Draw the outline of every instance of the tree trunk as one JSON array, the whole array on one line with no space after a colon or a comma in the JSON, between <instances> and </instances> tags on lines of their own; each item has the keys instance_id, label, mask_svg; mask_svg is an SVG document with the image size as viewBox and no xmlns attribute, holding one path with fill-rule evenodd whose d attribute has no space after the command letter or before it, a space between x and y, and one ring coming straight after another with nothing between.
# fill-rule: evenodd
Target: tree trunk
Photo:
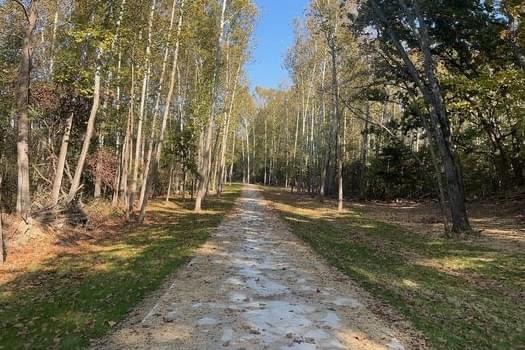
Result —
<instances>
[{"instance_id":1,"label":"tree trunk","mask_svg":"<svg viewBox=\"0 0 525 350\"><path fill-rule=\"evenodd\" d=\"M120 113L121 101L120 78L122 62L122 52L119 47L118 57L117 72L117 83L115 105L116 113L116 117L120 123L121 117ZM119 199L121 185L120 181L123 170L123 162L119 161L118 166L117 173L114 182L112 206L117 208ZM125 146L123 142L121 147L120 142L121 133L120 130L117 134L117 138L116 153L117 159L122 159L125 151Z\"/></svg>"},{"instance_id":2,"label":"tree trunk","mask_svg":"<svg viewBox=\"0 0 525 350\"><path fill-rule=\"evenodd\" d=\"M94 198L100 198L102 191L102 183L101 164L99 161L100 154L98 154L97 157L97 163L95 167L95 175L94 194ZM103 149L104 145L104 135L103 131L104 127L102 124L100 127L98 150L100 153Z\"/></svg>"},{"instance_id":3,"label":"tree trunk","mask_svg":"<svg viewBox=\"0 0 525 350\"><path fill-rule=\"evenodd\" d=\"M266 187L267 183L267 162L268 158L267 149L267 120L265 117L264 124L264 184Z\"/></svg>"},{"instance_id":4,"label":"tree trunk","mask_svg":"<svg viewBox=\"0 0 525 350\"><path fill-rule=\"evenodd\" d=\"M5 247L3 235L3 224L2 220L3 212L1 208L0 209L0 263L4 263L6 259L5 252Z\"/></svg>"},{"instance_id":5,"label":"tree trunk","mask_svg":"<svg viewBox=\"0 0 525 350\"><path fill-rule=\"evenodd\" d=\"M3 216L3 208L2 195L1 197L2 191L3 177L1 173L0 175L0 263L1 263L5 262L6 258L6 253L3 235L3 220L2 222Z\"/></svg>"},{"instance_id":6,"label":"tree trunk","mask_svg":"<svg viewBox=\"0 0 525 350\"><path fill-rule=\"evenodd\" d=\"M56 39L58 23L59 15L59 1L57 1L56 4L55 14L54 15L53 26L51 42L50 52L49 71L49 79L52 80L54 71L54 67L55 47Z\"/></svg>"},{"instance_id":7,"label":"tree trunk","mask_svg":"<svg viewBox=\"0 0 525 350\"><path fill-rule=\"evenodd\" d=\"M196 196L195 207L195 212L200 212L202 209L202 202L206 193L208 181L211 166L212 154L211 156L214 124L216 106L217 92L219 76L219 67L222 41L224 33L225 16L227 0L223 0L219 32L219 36L216 47L216 59L213 76L212 88L212 92L211 96L212 100L210 114L207 125L204 131L204 142L203 147L199 155L201 158L199 170L198 188Z\"/></svg>"},{"instance_id":8,"label":"tree trunk","mask_svg":"<svg viewBox=\"0 0 525 350\"><path fill-rule=\"evenodd\" d=\"M172 165L169 172L169 179L167 193L166 198L166 202L168 202L170 201L171 191L173 175L173 171L174 169L173 165Z\"/></svg>"},{"instance_id":9,"label":"tree trunk","mask_svg":"<svg viewBox=\"0 0 525 350\"><path fill-rule=\"evenodd\" d=\"M72 181L69 193L67 197L67 202L73 201L78 191L83 170L94 129L96 117L100 103L100 90L102 65L103 51L99 46L96 50L97 53L95 61L95 70L93 90L93 100L89 118L80 155L78 160L76 169ZM126 0L122 0L119 17L117 20L115 33L114 33L111 45L111 52L119 36L119 32L123 17Z\"/></svg>"},{"instance_id":10,"label":"tree trunk","mask_svg":"<svg viewBox=\"0 0 525 350\"><path fill-rule=\"evenodd\" d=\"M420 43L422 48L424 59L424 68L430 87L426 92L427 98L427 102L431 107L431 120L438 125L433 125L436 132L436 139L441 155L448 185L449 199L453 226L452 231L456 233L463 233L472 231L468 218L465 203L465 198L463 182L458 162L452 150L451 133L450 126L445 106L443 100L443 95L436 74L430 48L430 42L425 21L419 12L417 4L415 4L416 15L421 23L421 28L418 32L420 36ZM432 96L428 96L430 92Z\"/></svg>"},{"instance_id":11,"label":"tree trunk","mask_svg":"<svg viewBox=\"0 0 525 350\"><path fill-rule=\"evenodd\" d=\"M235 160L235 148L236 142L234 135L232 138L232 153L231 157L232 157L230 164L229 175L229 183L231 186L233 179L233 171Z\"/></svg>"},{"instance_id":12,"label":"tree trunk","mask_svg":"<svg viewBox=\"0 0 525 350\"><path fill-rule=\"evenodd\" d=\"M23 45L21 60L17 80L17 110L18 114L17 123L17 159L18 175L17 198L17 203L16 207L17 211L26 221L30 221L31 198L30 193L29 164L28 146L29 140L29 122L28 118L29 108L29 94L32 64L32 56L33 50L32 41L37 19L37 1L33 0L24 11L26 15L27 23Z\"/></svg>"},{"instance_id":13,"label":"tree trunk","mask_svg":"<svg viewBox=\"0 0 525 350\"><path fill-rule=\"evenodd\" d=\"M151 132L146 159L145 166L143 170L141 191L139 201L139 208L143 206L147 190L149 174L150 174L151 161L155 139L157 134L157 120L160 108L160 103L162 90L165 78L166 69L169 55L169 49L171 38L175 15L176 3L178 1L174 0L172 4L169 29L168 30L168 37L165 45L164 56L163 58L161 72L157 89L151 127Z\"/></svg>"},{"instance_id":14,"label":"tree trunk","mask_svg":"<svg viewBox=\"0 0 525 350\"><path fill-rule=\"evenodd\" d=\"M58 203L61 189L65 165L69 143L70 136L74 114L72 111L66 122L59 155L58 159L58 163L54 179L51 196L51 205L55 206Z\"/></svg>"},{"instance_id":15,"label":"tree trunk","mask_svg":"<svg viewBox=\"0 0 525 350\"><path fill-rule=\"evenodd\" d=\"M130 164L133 146L132 148L133 117L134 113L135 93L135 73L134 64L132 64L131 69L131 86L129 106L126 128L126 133L123 144L122 157L121 161L122 165L122 171L120 183L121 185L121 200L127 209L129 204L128 191L128 177L130 168Z\"/></svg>"},{"instance_id":16,"label":"tree trunk","mask_svg":"<svg viewBox=\"0 0 525 350\"><path fill-rule=\"evenodd\" d=\"M444 168L449 198L449 206L452 218L452 231L456 233L471 232L471 229L465 205L465 197L461 173L459 167L452 150L450 125L444 104L442 92L436 74L436 70L431 51L428 29L425 21L418 8L417 3L414 3L415 18L408 9L407 15L413 17L411 23L412 29L418 39L423 56L423 63L424 75L419 73L415 65L382 10L375 0L369 0L373 10L384 26L386 31L402 60L408 73L423 96L430 109L430 121L434 137L437 144L442 163Z\"/></svg>"},{"instance_id":17,"label":"tree trunk","mask_svg":"<svg viewBox=\"0 0 525 350\"><path fill-rule=\"evenodd\" d=\"M243 184L246 184L246 164L245 155L244 142L245 141L241 140L241 146L242 172L242 180Z\"/></svg>"},{"instance_id":18,"label":"tree trunk","mask_svg":"<svg viewBox=\"0 0 525 350\"><path fill-rule=\"evenodd\" d=\"M156 4L156 0L152 0L150 10L148 26L148 35L145 60L142 86L140 107L137 125L135 151L135 155L132 178L130 189L130 199L128 205L128 212L132 213L137 192L139 171L139 167L141 163L141 154L143 145L142 134L142 129L144 120L149 81L151 72L151 65L150 60L151 56L152 34L153 22Z\"/></svg>"},{"instance_id":19,"label":"tree trunk","mask_svg":"<svg viewBox=\"0 0 525 350\"><path fill-rule=\"evenodd\" d=\"M363 139L361 159L361 169L360 190L361 198L364 199L367 197L367 181L366 177L367 175L368 161L370 142L369 138L370 110L370 106L367 100L365 107L365 123L363 133Z\"/></svg>"},{"instance_id":20,"label":"tree trunk","mask_svg":"<svg viewBox=\"0 0 525 350\"><path fill-rule=\"evenodd\" d=\"M220 172L219 170L220 177L219 182L220 180L218 191L222 192L226 176L226 158L225 160L226 153L227 143L229 132L229 128L234 105L235 98L238 81L242 64L241 63L242 57L239 57L239 63L233 85L230 99L230 103L228 112L226 118L225 125L225 129L223 135L221 150L220 163ZM235 138L235 136L232 137Z\"/></svg>"},{"instance_id":21,"label":"tree trunk","mask_svg":"<svg viewBox=\"0 0 525 350\"><path fill-rule=\"evenodd\" d=\"M340 140L341 136L341 120L339 102L339 91L337 71L337 56L335 38L335 32L331 49L332 63L332 76L333 110L334 116L333 114L334 125L337 125L335 145L336 152L337 166L338 192L338 211L342 213L343 209L344 194L343 191L343 160L342 149Z\"/></svg>"},{"instance_id":22,"label":"tree trunk","mask_svg":"<svg viewBox=\"0 0 525 350\"><path fill-rule=\"evenodd\" d=\"M97 55L94 81L93 98L92 106L84 139L83 144L73 179L67 199L67 203L73 201L78 191L83 170L89 148L95 125L95 121L100 101L100 96L101 64L101 59L102 53L99 48Z\"/></svg>"},{"instance_id":23,"label":"tree trunk","mask_svg":"<svg viewBox=\"0 0 525 350\"><path fill-rule=\"evenodd\" d=\"M246 157L247 161L246 170L246 180L247 184L250 184L251 183L250 172L250 150L249 131L249 127L246 122L245 133L246 131Z\"/></svg>"},{"instance_id":24,"label":"tree trunk","mask_svg":"<svg viewBox=\"0 0 525 350\"><path fill-rule=\"evenodd\" d=\"M329 132L326 145L325 146L324 158L321 164L320 174L319 195L319 199L322 203L326 194L327 186L327 173L329 164L329 160L331 156L331 150L330 145L332 137L331 135L332 131L332 124L330 121L329 126ZM326 104L324 96L325 86L325 78L326 74L327 58L323 62L323 66L321 78L321 98L322 100L321 113L323 124L326 118Z\"/></svg>"},{"instance_id":25,"label":"tree trunk","mask_svg":"<svg viewBox=\"0 0 525 350\"><path fill-rule=\"evenodd\" d=\"M150 193L153 187L153 182L150 178L150 175L157 175L162 152L163 141L171 106L174 90L177 70L178 68L178 61L180 42L180 36L182 28L184 15L184 0L182 0L180 6L180 12L177 27L177 37L175 46L175 50L173 58L172 70L170 78L170 84L164 108L164 112L158 138L151 146L150 150L155 149L155 160L151 163L151 154L148 155L148 163L147 161L144 183L144 193L141 193L141 204L140 202L141 213L139 217L140 222L144 219L145 211ZM156 139L153 136L152 139Z\"/></svg>"},{"instance_id":26,"label":"tree trunk","mask_svg":"<svg viewBox=\"0 0 525 350\"><path fill-rule=\"evenodd\" d=\"M119 193L120 183L120 179L122 171L122 162L119 161L117 167L117 172L113 181L112 207L117 207L118 205ZM122 155L124 150L123 146L120 145L120 131L117 135L116 145L115 152L116 159L120 159Z\"/></svg>"}]
</instances>

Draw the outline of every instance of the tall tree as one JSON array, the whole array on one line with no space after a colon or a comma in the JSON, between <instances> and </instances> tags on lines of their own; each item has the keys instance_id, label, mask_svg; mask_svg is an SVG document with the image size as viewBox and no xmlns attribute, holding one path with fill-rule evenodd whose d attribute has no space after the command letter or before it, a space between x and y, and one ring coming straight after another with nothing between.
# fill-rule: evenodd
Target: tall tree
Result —
<instances>
[{"instance_id":1,"label":"tall tree","mask_svg":"<svg viewBox=\"0 0 525 350\"><path fill-rule=\"evenodd\" d=\"M428 106L430 119L431 133L437 145L444 169L449 199L449 203L452 219L452 230L457 233L471 231L466 209L463 182L457 159L454 154L451 136L450 124L437 71L436 59L432 51L432 41L429 29L433 24L433 12L436 8L429 7L425 13L417 1L408 1L400 0L388 3L378 0L368 0L361 9L359 21L366 26L373 26L377 31L379 40L393 48L387 53L398 58L397 66L415 85ZM420 61L410 54L406 45L407 42L414 46L420 53L417 57Z\"/></svg>"},{"instance_id":2,"label":"tall tree","mask_svg":"<svg viewBox=\"0 0 525 350\"><path fill-rule=\"evenodd\" d=\"M206 194L209 181L212 159L212 143L214 127L217 102L217 92L219 81L219 67L221 60L221 55L224 33L226 6L227 8L227 0L222 0L221 13L219 24L219 30L216 47L216 54L212 80L211 85L211 104L210 113L204 132L202 146L199 150L199 168L198 172L199 176L195 204L195 211L200 212L202 208L202 202Z\"/></svg>"},{"instance_id":3,"label":"tall tree","mask_svg":"<svg viewBox=\"0 0 525 350\"><path fill-rule=\"evenodd\" d=\"M31 0L28 5L24 5L21 1L12 0L22 9L26 22L25 33L19 70L17 80L17 137L17 150L18 180L17 203L16 208L18 213L22 215L26 220L30 219L31 200L30 191L29 164L29 152L28 148L29 138L29 93L31 77L33 50L33 35L35 30L37 19L37 0Z\"/></svg>"}]
</instances>

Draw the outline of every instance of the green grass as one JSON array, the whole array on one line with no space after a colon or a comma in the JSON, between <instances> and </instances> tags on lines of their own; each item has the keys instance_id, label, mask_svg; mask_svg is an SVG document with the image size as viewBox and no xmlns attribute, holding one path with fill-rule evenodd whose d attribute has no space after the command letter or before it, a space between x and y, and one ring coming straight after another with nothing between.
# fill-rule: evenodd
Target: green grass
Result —
<instances>
[{"instance_id":1,"label":"green grass","mask_svg":"<svg viewBox=\"0 0 525 350\"><path fill-rule=\"evenodd\" d=\"M220 199L210 198L205 205L206 212L198 215L191 212L191 202L186 202L179 208L157 205L151 213L155 223L129 228L115 239L95 243L95 248L81 253L63 254L48 260L11 282L0 286L0 349L80 349L88 347L90 339L102 336L131 309L150 292L158 288L168 275L188 261L196 248L206 241L211 229L217 226L232 207L241 190L240 186L232 186Z\"/></svg>"},{"instance_id":2,"label":"green grass","mask_svg":"<svg viewBox=\"0 0 525 350\"><path fill-rule=\"evenodd\" d=\"M313 249L379 299L388 303L402 314L427 338L430 345L437 349L525 349L525 254L494 249L459 241L433 238L405 231L400 227L369 219L356 212L341 214L303 196L292 196L275 189L265 189L265 195L274 205L294 233L311 245Z\"/></svg>"}]
</instances>

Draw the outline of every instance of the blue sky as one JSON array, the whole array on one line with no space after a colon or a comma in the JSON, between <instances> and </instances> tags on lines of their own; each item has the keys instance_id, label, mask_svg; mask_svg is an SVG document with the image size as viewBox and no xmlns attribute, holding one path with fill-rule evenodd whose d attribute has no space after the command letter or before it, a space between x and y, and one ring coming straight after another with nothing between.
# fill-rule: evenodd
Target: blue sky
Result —
<instances>
[{"instance_id":1,"label":"blue sky","mask_svg":"<svg viewBox=\"0 0 525 350\"><path fill-rule=\"evenodd\" d=\"M309 0L256 0L259 10L259 17L255 33L254 43L255 47L253 54L252 60L248 65L247 70L252 88L259 86L277 88L281 82L286 82L288 77L287 71L283 68L283 60L287 50L293 42L293 28L292 23L294 18L302 17Z\"/></svg>"}]
</instances>

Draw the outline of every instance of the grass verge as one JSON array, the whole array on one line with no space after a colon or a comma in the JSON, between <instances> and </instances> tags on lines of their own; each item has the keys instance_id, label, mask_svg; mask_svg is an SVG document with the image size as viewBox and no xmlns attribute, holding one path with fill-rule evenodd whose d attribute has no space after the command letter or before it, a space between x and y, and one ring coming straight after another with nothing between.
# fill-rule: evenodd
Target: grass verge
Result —
<instances>
[{"instance_id":1,"label":"grass verge","mask_svg":"<svg viewBox=\"0 0 525 350\"><path fill-rule=\"evenodd\" d=\"M334 208L320 203L306 196L291 195L279 189L265 188L264 194L295 234L311 245L314 250L381 301L385 301L406 317L427 339L430 345L437 349L525 349L525 254L484 247L472 243L434 238L406 231L397 226L369 219L354 210L339 214Z\"/></svg>"},{"instance_id":2,"label":"grass verge","mask_svg":"<svg viewBox=\"0 0 525 350\"><path fill-rule=\"evenodd\" d=\"M188 261L196 248L206 241L212 228L217 226L232 207L241 190L241 186L231 186L220 199L211 197L206 203L206 210L201 214L192 213L190 202L171 204L153 203L149 216L153 219L151 223L126 229L111 239L94 242L81 251L65 252L47 260L0 287L0 349L81 349L87 347L91 339L102 336L131 309L150 292L158 288L168 275Z\"/></svg>"}]
</instances>

